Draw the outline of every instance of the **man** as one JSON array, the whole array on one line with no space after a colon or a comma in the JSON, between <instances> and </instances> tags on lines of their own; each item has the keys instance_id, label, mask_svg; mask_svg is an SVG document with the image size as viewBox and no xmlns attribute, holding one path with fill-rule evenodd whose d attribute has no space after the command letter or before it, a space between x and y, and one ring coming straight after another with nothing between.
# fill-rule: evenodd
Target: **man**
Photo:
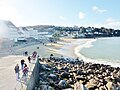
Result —
<instances>
[{"instance_id":1,"label":"man","mask_svg":"<svg viewBox=\"0 0 120 90\"><path fill-rule=\"evenodd\" d=\"M20 68L19 70L19 65L17 64L14 69L16 74L16 80L19 80L20 79L19 74Z\"/></svg>"},{"instance_id":2,"label":"man","mask_svg":"<svg viewBox=\"0 0 120 90\"><path fill-rule=\"evenodd\" d=\"M31 63L31 57L29 55L28 58L29 63Z\"/></svg>"},{"instance_id":3,"label":"man","mask_svg":"<svg viewBox=\"0 0 120 90\"><path fill-rule=\"evenodd\" d=\"M21 68L23 71L24 65L25 59L24 61L22 58L21 63Z\"/></svg>"}]
</instances>

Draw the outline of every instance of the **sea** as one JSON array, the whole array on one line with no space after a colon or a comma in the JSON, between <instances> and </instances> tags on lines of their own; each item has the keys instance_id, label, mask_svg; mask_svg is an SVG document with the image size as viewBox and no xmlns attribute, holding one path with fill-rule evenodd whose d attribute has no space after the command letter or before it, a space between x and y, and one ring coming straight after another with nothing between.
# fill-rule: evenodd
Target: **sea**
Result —
<instances>
[{"instance_id":1,"label":"sea","mask_svg":"<svg viewBox=\"0 0 120 90\"><path fill-rule=\"evenodd\" d=\"M109 38L101 38L95 39L97 40L89 44L90 47L83 47L82 50L81 48L79 52L82 56L82 58L88 62L91 62L105 64L110 65L114 67L120 67L120 37L113 37Z\"/></svg>"}]
</instances>

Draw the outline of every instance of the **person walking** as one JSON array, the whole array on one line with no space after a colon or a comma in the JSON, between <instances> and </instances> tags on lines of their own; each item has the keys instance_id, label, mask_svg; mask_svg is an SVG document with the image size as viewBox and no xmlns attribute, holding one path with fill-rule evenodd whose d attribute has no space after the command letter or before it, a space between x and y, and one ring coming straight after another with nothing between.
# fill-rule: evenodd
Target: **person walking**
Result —
<instances>
[{"instance_id":1,"label":"person walking","mask_svg":"<svg viewBox=\"0 0 120 90\"><path fill-rule=\"evenodd\" d=\"M30 64L31 62L31 56L28 56L28 60Z\"/></svg>"},{"instance_id":2,"label":"person walking","mask_svg":"<svg viewBox=\"0 0 120 90\"><path fill-rule=\"evenodd\" d=\"M19 74L20 76L19 71L20 71L19 66L17 63L14 69L16 74L16 80L19 80L20 79Z\"/></svg>"},{"instance_id":3,"label":"person walking","mask_svg":"<svg viewBox=\"0 0 120 90\"><path fill-rule=\"evenodd\" d=\"M27 84L28 76L28 68L26 63L24 63L23 73L22 78L23 83L26 84Z\"/></svg>"},{"instance_id":4,"label":"person walking","mask_svg":"<svg viewBox=\"0 0 120 90\"><path fill-rule=\"evenodd\" d=\"M32 60L31 56L28 56L29 68L29 72L31 69L31 58Z\"/></svg>"},{"instance_id":5,"label":"person walking","mask_svg":"<svg viewBox=\"0 0 120 90\"><path fill-rule=\"evenodd\" d=\"M35 50L32 54L33 61L34 59L35 61L37 54L37 52Z\"/></svg>"},{"instance_id":6,"label":"person walking","mask_svg":"<svg viewBox=\"0 0 120 90\"><path fill-rule=\"evenodd\" d=\"M21 63L21 68L23 71L24 65L25 59L24 61L22 58Z\"/></svg>"},{"instance_id":7,"label":"person walking","mask_svg":"<svg viewBox=\"0 0 120 90\"><path fill-rule=\"evenodd\" d=\"M26 76L27 78L28 74L28 69L27 64L25 64L23 70L23 76Z\"/></svg>"}]
</instances>

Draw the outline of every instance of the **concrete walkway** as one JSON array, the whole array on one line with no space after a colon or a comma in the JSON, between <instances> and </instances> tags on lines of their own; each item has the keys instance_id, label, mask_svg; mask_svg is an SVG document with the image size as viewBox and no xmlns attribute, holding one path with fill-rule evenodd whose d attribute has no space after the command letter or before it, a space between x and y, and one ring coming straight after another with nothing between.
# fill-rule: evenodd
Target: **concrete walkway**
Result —
<instances>
[{"instance_id":1,"label":"concrete walkway","mask_svg":"<svg viewBox=\"0 0 120 90\"><path fill-rule=\"evenodd\" d=\"M20 90L25 90L26 86L25 84L24 84L19 81L16 80L16 78L14 68L16 64L20 64L19 65L21 69L20 63L21 59L24 59L26 64L29 66L29 63L26 56L17 56L11 55L9 56L8 56L0 58L0 90ZM31 64L30 66L31 68L31 72L33 69L35 64ZM20 71L20 77L22 77L22 71ZM23 81L22 82L24 82L25 78L21 80ZM29 75L29 77L31 73L30 71ZM21 86L23 86L23 88L21 89Z\"/></svg>"},{"instance_id":2,"label":"concrete walkway","mask_svg":"<svg viewBox=\"0 0 120 90\"><path fill-rule=\"evenodd\" d=\"M27 64L29 68L28 76L23 76L23 72L21 70L20 73L20 79L21 80L17 81L16 87L15 85L15 90L26 90L27 86L29 80L33 70L36 62L38 60L34 59L36 60L31 60L31 63L27 62Z\"/></svg>"}]
</instances>

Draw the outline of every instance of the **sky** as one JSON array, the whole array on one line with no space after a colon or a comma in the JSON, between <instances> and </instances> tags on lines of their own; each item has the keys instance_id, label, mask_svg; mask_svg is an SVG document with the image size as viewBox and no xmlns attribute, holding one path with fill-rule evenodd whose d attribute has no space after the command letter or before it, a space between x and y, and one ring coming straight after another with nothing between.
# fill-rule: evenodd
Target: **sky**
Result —
<instances>
[{"instance_id":1,"label":"sky","mask_svg":"<svg viewBox=\"0 0 120 90\"><path fill-rule=\"evenodd\" d=\"M87 26L96 27L104 27L109 28L120 29L120 12L119 14L120 7L119 2L120 4L120 0L0 0L0 20L8 20L12 21L15 25L16 26L21 26L40 25L47 25L66 26L72 26L76 25L80 27L80 26L89 27Z\"/></svg>"}]
</instances>

